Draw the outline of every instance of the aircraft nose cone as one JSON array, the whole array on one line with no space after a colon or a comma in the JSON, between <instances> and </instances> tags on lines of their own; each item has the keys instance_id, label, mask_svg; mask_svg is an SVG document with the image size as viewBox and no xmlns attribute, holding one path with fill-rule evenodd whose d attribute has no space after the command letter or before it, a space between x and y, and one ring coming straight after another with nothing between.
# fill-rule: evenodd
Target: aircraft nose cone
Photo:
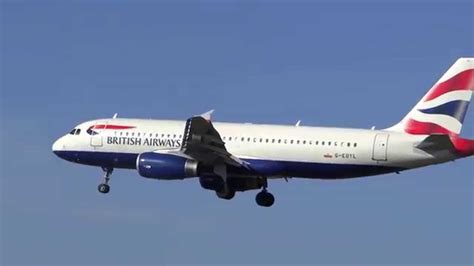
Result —
<instances>
[{"instance_id":1,"label":"aircraft nose cone","mask_svg":"<svg viewBox=\"0 0 474 266\"><path fill-rule=\"evenodd\" d=\"M61 139L62 138L58 139L53 143L52 147L52 151L56 154L63 149L63 145Z\"/></svg>"}]
</instances>

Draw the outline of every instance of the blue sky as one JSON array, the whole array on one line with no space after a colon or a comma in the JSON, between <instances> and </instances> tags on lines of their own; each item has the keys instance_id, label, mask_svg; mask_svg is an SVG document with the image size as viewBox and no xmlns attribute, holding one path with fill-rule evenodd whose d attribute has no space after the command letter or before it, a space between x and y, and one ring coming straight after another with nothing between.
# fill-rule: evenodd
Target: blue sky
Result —
<instances>
[{"instance_id":1,"label":"blue sky","mask_svg":"<svg viewBox=\"0 0 474 266\"><path fill-rule=\"evenodd\" d=\"M238 194L233 201L218 200L213 193L201 189L197 180L170 182L146 180L133 171L116 171L113 176L111 193L105 197L96 191L102 174L97 168L76 165L60 160L51 153L51 143L81 121L112 116L115 112L124 117L182 119L214 108L216 121L292 124L301 119L304 125L386 128L399 120L459 56L474 56L473 2L443 1L348 2L344 1L272 2L215 1L170 3L159 1L77 1L70 3L30 1L2 1L1 6L1 244L0 263L4 265L21 264L172 264L176 263L289 264L472 264L473 158L403 173L343 181L297 180L271 182L270 189L276 197L275 207L260 209L254 202L255 191ZM462 136L473 138L474 111L469 110Z\"/></svg>"}]
</instances>

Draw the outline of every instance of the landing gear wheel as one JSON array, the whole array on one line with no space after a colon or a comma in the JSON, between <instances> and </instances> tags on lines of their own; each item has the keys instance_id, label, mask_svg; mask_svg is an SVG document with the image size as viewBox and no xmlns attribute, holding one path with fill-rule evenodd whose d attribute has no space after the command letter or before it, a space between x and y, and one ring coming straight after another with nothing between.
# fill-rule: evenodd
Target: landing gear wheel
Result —
<instances>
[{"instance_id":1,"label":"landing gear wheel","mask_svg":"<svg viewBox=\"0 0 474 266\"><path fill-rule=\"evenodd\" d=\"M216 191L216 194L219 198L228 200L232 199L235 195L236 192L233 190L225 190L223 191Z\"/></svg>"},{"instance_id":2,"label":"landing gear wheel","mask_svg":"<svg viewBox=\"0 0 474 266\"><path fill-rule=\"evenodd\" d=\"M108 193L110 191L110 187L108 184L111 175L113 171L113 168L103 167L102 166L102 170L106 173L104 173L104 182L99 185L98 187L98 191L104 194Z\"/></svg>"},{"instance_id":3,"label":"landing gear wheel","mask_svg":"<svg viewBox=\"0 0 474 266\"><path fill-rule=\"evenodd\" d=\"M110 186L108 184L102 183L104 184L100 184L98 187L98 191L105 194L109 192L110 190Z\"/></svg>"},{"instance_id":4,"label":"landing gear wheel","mask_svg":"<svg viewBox=\"0 0 474 266\"><path fill-rule=\"evenodd\" d=\"M256 195L256 202L259 206L266 207L271 207L274 203L275 199L273 195L265 190L263 190Z\"/></svg>"}]
</instances>

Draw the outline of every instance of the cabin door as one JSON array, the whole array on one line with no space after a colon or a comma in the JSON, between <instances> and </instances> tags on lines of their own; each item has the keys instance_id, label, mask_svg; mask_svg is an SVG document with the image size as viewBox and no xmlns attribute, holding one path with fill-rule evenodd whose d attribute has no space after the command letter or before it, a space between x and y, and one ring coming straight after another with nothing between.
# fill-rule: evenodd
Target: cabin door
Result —
<instances>
[{"instance_id":1,"label":"cabin door","mask_svg":"<svg viewBox=\"0 0 474 266\"><path fill-rule=\"evenodd\" d=\"M96 127L95 125L89 129L87 133L91 135L90 141L90 145L93 147L102 147L103 145L103 141L101 132L94 128Z\"/></svg>"},{"instance_id":2,"label":"cabin door","mask_svg":"<svg viewBox=\"0 0 474 266\"><path fill-rule=\"evenodd\" d=\"M389 134L381 133L383 134L376 134L374 140L373 151L373 155L372 159L376 161L387 161L387 152L388 144Z\"/></svg>"}]
</instances>

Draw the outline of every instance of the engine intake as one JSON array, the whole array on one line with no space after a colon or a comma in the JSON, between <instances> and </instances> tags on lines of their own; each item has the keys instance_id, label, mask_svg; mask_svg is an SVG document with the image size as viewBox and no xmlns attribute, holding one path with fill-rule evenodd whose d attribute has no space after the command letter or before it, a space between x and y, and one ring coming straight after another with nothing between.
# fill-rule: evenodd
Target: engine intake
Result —
<instances>
[{"instance_id":1,"label":"engine intake","mask_svg":"<svg viewBox=\"0 0 474 266\"><path fill-rule=\"evenodd\" d=\"M157 179L170 180L183 179L189 177L196 177L198 174L198 162L182 157L170 154L151 152L141 153L137 158L136 168L139 174L144 177L149 178Z\"/></svg>"}]
</instances>

